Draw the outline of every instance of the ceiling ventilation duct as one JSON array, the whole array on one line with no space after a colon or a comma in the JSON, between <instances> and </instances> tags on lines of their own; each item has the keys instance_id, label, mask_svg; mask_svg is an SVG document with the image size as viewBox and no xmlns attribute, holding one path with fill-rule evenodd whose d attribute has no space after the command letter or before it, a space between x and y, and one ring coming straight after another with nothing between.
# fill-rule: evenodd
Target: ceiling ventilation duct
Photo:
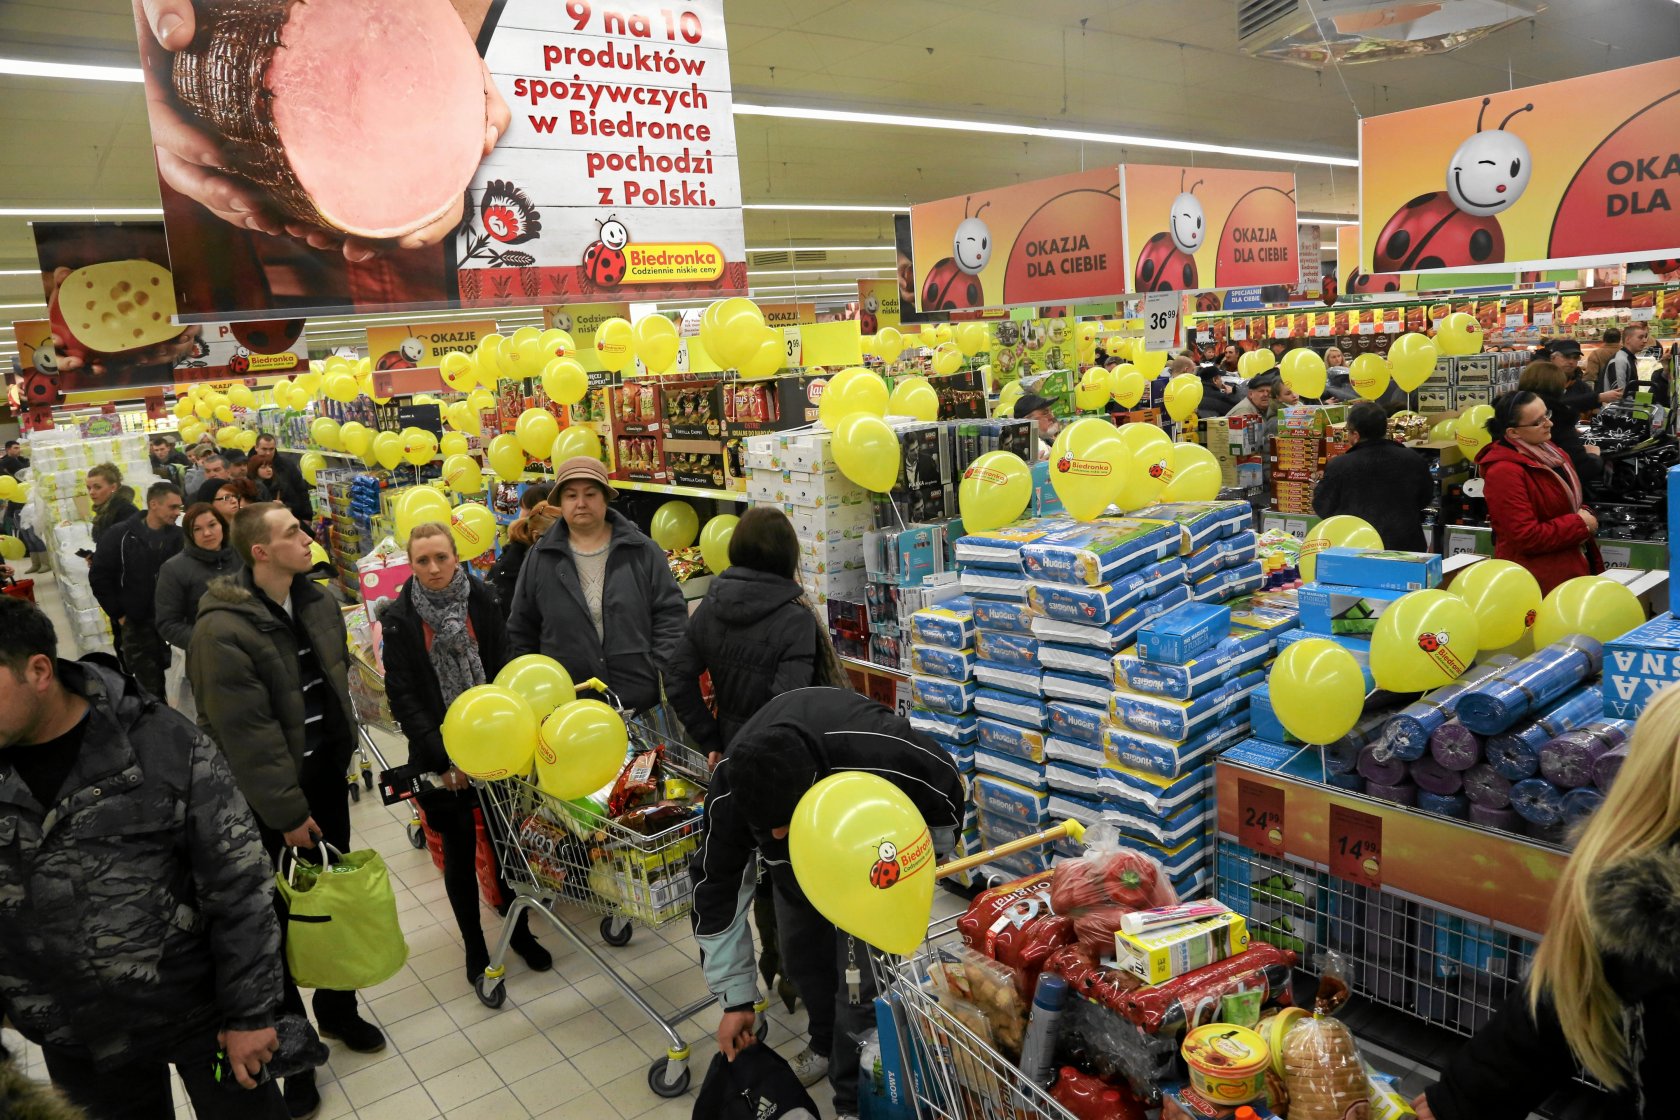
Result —
<instances>
[{"instance_id":1,"label":"ceiling ventilation duct","mask_svg":"<svg viewBox=\"0 0 1680 1120\"><path fill-rule=\"evenodd\" d=\"M1418 0L1414 3L1386 0L1243 0L1237 4L1238 46L1249 55L1319 68L1333 61L1343 64L1387 60L1446 52L1533 17L1547 7L1539 0Z\"/></svg>"}]
</instances>

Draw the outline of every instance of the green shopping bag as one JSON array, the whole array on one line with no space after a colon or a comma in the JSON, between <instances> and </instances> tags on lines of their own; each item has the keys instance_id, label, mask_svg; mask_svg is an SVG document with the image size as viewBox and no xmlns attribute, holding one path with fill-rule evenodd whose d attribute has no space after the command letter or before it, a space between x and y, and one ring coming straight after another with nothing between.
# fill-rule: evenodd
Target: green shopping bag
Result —
<instances>
[{"instance_id":1,"label":"green shopping bag","mask_svg":"<svg viewBox=\"0 0 1680 1120\"><path fill-rule=\"evenodd\" d=\"M276 872L277 888L287 910L286 951L291 974L299 987L351 990L373 987L392 977L406 961L409 952L400 926L388 871L381 857L371 849L342 853L323 842L317 842L324 861L320 866L298 861L296 849L291 849L290 873Z\"/></svg>"}]
</instances>

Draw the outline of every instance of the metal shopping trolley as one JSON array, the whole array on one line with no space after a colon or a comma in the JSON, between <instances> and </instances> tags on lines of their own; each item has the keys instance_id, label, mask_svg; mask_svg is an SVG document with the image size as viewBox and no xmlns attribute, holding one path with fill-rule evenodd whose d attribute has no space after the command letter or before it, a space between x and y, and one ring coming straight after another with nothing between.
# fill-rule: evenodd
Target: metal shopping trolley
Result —
<instances>
[{"instance_id":1,"label":"metal shopping trolley","mask_svg":"<svg viewBox=\"0 0 1680 1120\"><path fill-rule=\"evenodd\" d=\"M663 1098L681 1096L690 1085L689 1049L676 1027L716 1002L710 996L665 1018L559 913L562 904L600 915L599 934L608 945L620 948L631 941L634 922L653 929L687 918L693 906L688 864L701 839L702 821L695 814L643 835L583 800L563 801L542 791L533 781L518 778L474 783L506 882L515 894L486 972L475 981L475 991L486 1007L499 1008L506 999L503 964L520 914L531 910L582 951L668 1038L667 1056L654 1059L648 1071L648 1087ZM634 752L661 748L663 770L703 791L710 781L705 757L648 724L630 719L622 710ZM615 708L620 706L601 682L590 680L577 687L602 693ZM762 1039L769 1026L761 1004L757 1035Z\"/></svg>"},{"instance_id":2,"label":"metal shopping trolley","mask_svg":"<svg viewBox=\"0 0 1680 1120\"><path fill-rule=\"evenodd\" d=\"M376 727L393 735L401 735L401 730L390 710L382 672L373 661L369 651L352 640L349 679L350 694L358 721L358 740L351 769L347 776L352 801L359 800L363 788L372 790L374 783L373 759L383 771L387 766L368 728ZM417 802L410 799L411 817L405 829L411 846L418 850L427 846Z\"/></svg>"}]
</instances>

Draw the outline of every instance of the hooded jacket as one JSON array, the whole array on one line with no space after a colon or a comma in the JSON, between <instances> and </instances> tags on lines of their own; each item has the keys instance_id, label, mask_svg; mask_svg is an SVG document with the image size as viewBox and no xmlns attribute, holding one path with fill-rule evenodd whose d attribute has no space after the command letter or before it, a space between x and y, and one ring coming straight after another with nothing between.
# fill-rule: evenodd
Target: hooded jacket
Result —
<instances>
[{"instance_id":1,"label":"hooded jacket","mask_svg":"<svg viewBox=\"0 0 1680 1120\"><path fill-rule=\"evenodd\" d=\"M687 622L687 608L681 591L669 569L666 554L627 518L610 508L606 514L611 530L602 601L604 643L592 624L571 550L567 522L558 520L530 552L519 573L509 624L510 656L539 652L560 661L576 683L598 676L627 708L640 711L659 704L661 674L667 675Z\"/></svg>"},{"instance_id":2,"label":"hooded jacket","mask_svg":"<svg viewBox=\"0 0 1680 1120\"><path fill-rule=\"evenodd\" d=\"M1591 530L1574 509L1564 482L1555 471L1513 448L1505 440L1497 440L1485 446L1475 459L1484 482L1484 497L1494 535L1495 557L1519 563L1536 577L1543 595L1570 578L1602 572L1603 563Z\"/></svg>"},{"instance_id":3,"label":"hooded jacket","mask_svg":"<svg viewBox=\"0 0 1680 1120\"><path fill-rule=\"evenodd\" d=\"M211 552L192 543L185 543L181 551L164 563L158 575L154 605L154 625L169 644L183 650L187 649L196 623L200 601L214 579L235 574L244 566L230 546Z\"/></svg>"},{"instance_id":4,"label":"hooded jacket","mask_svg":"<svg viewBox=\"0 0 1680 1120\"><path fill-rule=\"evenodd\" d=\"M57 806L41 806L0 752L0 1009L31 1042L87 1049L101 1069L159 1055L193 1035L225 1027L252 1031L270 1025L281 996L280 933L272 902L272 872L253 819L222 753L183 716L138 689L132 680L100 664L59 660L58 675L65 688L88 701L91 709L79 752Z\"/></svg>"},{"instance_id":5,"label":"hooded jacket","mask_svg":"<svg viewBox=\"0 0 1680 1120\"><path fill-rule=\"evenodd\" d=\"M93 517L91 535L96 545L108 530L131 517L139 511L135 501L136 494L132 486L121 484L114 495L108 499L104 506L98 509Z\"/></svg>"},{"instance_id":6,"label":"hooded jacket","mask_svg":"<svg viewBox=\"0 0 1680 1120\"><path fill-rule=\"evenodd\" d=\"M1388 438L1368 442L1362 439L1346 452L1331 459L1313 493L1313 510L1320 518L1343 514L1362 518L1378 531L1385 548L1417 552L1429 550L1422 528L1422 511L1434 501L1435 486L1426 463L1416 452Z\"/></svg>"},{"instance_id":7,"label":"hooded jacket","mask_svg":"<svg viewBox=\"0 0 1680 1120\"><path fill-rule=\"evenodd\" d=\"M709 989L725 1008L753 1003L757 993L752 936L747 917L754 891L754 853L778 872L777 889L798 892L788 871L788 841L775 839L769 830L787 825L800 797L825 775L845 771L866 771L887 779L909 797L930 829L936 853L953 849L968 793L951 755L884 706L848 689L812 687L785 692L769 700L736 736L728 755L713 772L706 803L706 830L690 868L695 887L692 920ZM737 780L746 792L735 797ZM868 866L857 869L860 877L868 875Z\"/></svg>"},{"instance_id":8,"label":"hooded jacket","mask_svg":"<svg viewBox=\"0 0 1680 1120\"><path fill-rule=\"evenodd\" d=\"M1578 430L1582 412L1598 407L1598 401L1589 384L1583 381L1569 383L1562 394L1538 393L1553 417L1552 442L1567 454L1585 490L1589 492L1602 479L1602 466L1600 458L1587 452L1585 441Z\"/></svg>"},{"instance_id":9,"label":"hooded jacket","mask_svg":"<svg viewBox=\"0 0 1680 1120\"><path fill-rule=\"evenodd\" d=\"M1670 1097L1660 1092L1672 1083L1673 1056L1680 1045L1680 847L1673 844L1601 869L1594 877L1590 893L1590 918L1603 952L1607 980L1629 1011L1631 1054L1630 1086L1599 1114L1632 1120L1669 1114ZM1438 1120L1522 1120L1575 1077L1577 1066L1550 1004L1542 1002L1538 1023L1529 1013L1524 991L1517 991L1495 1017L1467 1043L1456 1050L1439 1083L1426 1091L1430 1106Z\"/></svg>"},{"instance_id":10,"label":"hooded jacket","mask_svg":"<svg viewBox=\"0 0 1680 1120\"><path fill-rule=\"evenodd\" d=\"M274 477L267 487L273 499L281 502L305 525L309 525L315 518L310 496L311 488L294 461L276 454L273 459ZM251 471L251 476L255 481L255 467Z\"/></svg>"},{"instance_id":11,"label":"hooded jacket","mask_svg":"<svg viewBox=\"0 0 1680 1120\"><path fill-rule=\"evenodd\" d=\"M441 728L447 709L437 676L429 656L431 636L414 603L415 579L411 577L394 598L383 601L380 615L386 692L392 713L408 741L410 762L420 764L426 772L443 773L451 764L441 736ZM506 628L494 593L480 580L469 577L468 618L487 680L493 681L508 660Z\"/></svg>"},{"instance_id":12,"label":"hooded jacket","mask_svg":"<svg viewBox=\"0 0 1680 1120\"><path fill-rule=\"evenodd\" d=\"M301 826L312 813L298 782L306 748L305 717L297 635L258 596L250 569L241 569L237 574L212 581L200 603L197 622L188 646L187 671L199 709L198 723L222 746L241 789L261 822L273 831L286 832ZM340 609L332 599L305 574L294 576L290 594L293 615L309 640L349 729L357 725L348 686L347 634ZM345 742L343 766L347 766L351 742Z\"/></svg>"},{"instance_id":13,"label":"hooded jacket","mask_svg":"<svg viewBox=\"0 0 1680 1120\"><path fill-rule=\"evenodd\" d=\"M89 572L90 589L101 607L113 620L120 619L131 625L153 620L156 589L162 566L182 549L184 543L178 530L172 524L159 531L165 534L161 549L153 551L144 536L152 531L146 525L146 512L138 513L117 525L99 540Z\"/></svg>"},{"instance_id":14,"label":"hooded jacket","mask_svg":"<svg viewBox=\"0 0 1680 1120\"><path fill-rule=\"evenodd\" d=\"M510 525L508 533L509 539L486 578L497 594L502 617L505 623L510 616L518 579L526 558L534 546L555 522L554 515L539 517L528 511Z\"/></svg>"},{"instance_id":15,"label":"hooded jacket","mask_svg":"<svg viewBox=\"0 0 1680 1120\"><path fill-rule=\"evenodd\" d=\"M800 602L804 589L795 581L750 568L731 566L719 575L691 617L674 657L672 672L666 683L669 698L685 729L705 752L724 752L742 727L772 696L815 683L818 648L823 639L815 614ZM709 669L716 706L715 717L702 698L699 679Z\"/></svg>"}]
</instances>

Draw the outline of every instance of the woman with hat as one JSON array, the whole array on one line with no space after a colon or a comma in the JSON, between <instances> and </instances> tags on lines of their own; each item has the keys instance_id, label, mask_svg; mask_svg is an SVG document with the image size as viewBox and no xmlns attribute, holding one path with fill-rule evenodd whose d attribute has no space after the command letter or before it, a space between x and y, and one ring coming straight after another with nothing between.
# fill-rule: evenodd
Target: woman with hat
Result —
<instances>
[{"instance_id":1,"label":"woman with hat","mask_svg":"<svg viewBox=\"0 0 1680 1120\"><path fill-rule=\"evenodd\" d=\"M667 672L686 627L688 615L682 592L671 574L665 552L627 518L608 507L615 494L600 461L581 455L560 464L549 504L558 506L561 519L533 547L520 571L508 624L511 657L538 651L561 662L576 683L595 677L605 682L627 709L640 712L660 704L662 675Z\"/></svg>"}]
</instances>

